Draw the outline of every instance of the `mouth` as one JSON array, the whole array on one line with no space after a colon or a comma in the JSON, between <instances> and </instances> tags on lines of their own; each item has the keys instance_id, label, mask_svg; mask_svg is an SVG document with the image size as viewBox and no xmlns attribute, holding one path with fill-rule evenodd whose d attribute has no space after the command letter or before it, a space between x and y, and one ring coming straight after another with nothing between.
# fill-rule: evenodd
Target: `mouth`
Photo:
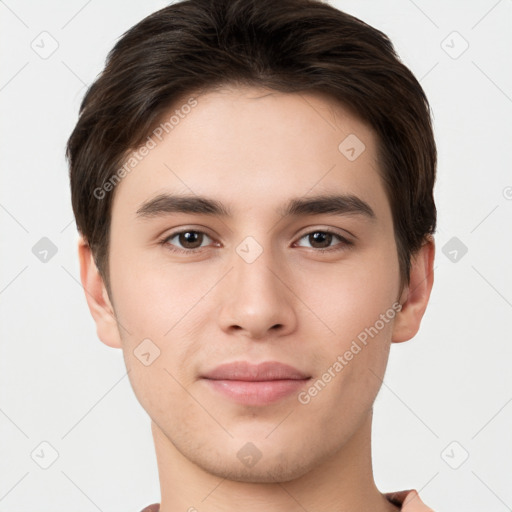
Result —
<instances>
[{"instance_id":1,"label":"mouth","mask_svg":"<svg viewBox=\"0 0 512 512\"><path fill-rule=\"evenodd\" d=\"M312 377L291 366L277 362L271 361L254 365L244 361L239 361L233 363L225 364L217 367L213 370L201 376L202 380L207 384L209 388L236 403L244 405L262 406L277 402L300 390Z\"/></svg>"}]
</instances>

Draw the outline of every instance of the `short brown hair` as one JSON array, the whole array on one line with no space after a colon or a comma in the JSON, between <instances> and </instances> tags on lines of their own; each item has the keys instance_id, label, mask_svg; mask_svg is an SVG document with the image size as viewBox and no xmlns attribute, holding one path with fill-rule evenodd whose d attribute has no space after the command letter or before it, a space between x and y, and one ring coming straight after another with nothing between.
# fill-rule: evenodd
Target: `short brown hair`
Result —
<instances>
[{"instance_id":1,"label":"short brown hair","mask_svg":"<svg viewBox=\"0 0 512 512\"><path fill-rule=\"evenodd\" d=\"M100 200L92 192L107 182L122 165L128 153L139 146L175 102L189 94L201 94L229 84L257 86L283 92L320 92L347 107L372 126L377 134L379 167L392 212L402 285L409 282L411 257L436 228L436 209L433 194L437 155L427 98L421 86L409 69L400 61L391 42L386 35L360 20L318 0L185 0L170 5L148 16L125 33L109 53L104 70L88 90L81 104L79 120L68 141L66 154L69 163L72 205L78 229L91 247L97 266L110 294L108 260L111 214L115 189Z\"/></svg>"}]
</instances>

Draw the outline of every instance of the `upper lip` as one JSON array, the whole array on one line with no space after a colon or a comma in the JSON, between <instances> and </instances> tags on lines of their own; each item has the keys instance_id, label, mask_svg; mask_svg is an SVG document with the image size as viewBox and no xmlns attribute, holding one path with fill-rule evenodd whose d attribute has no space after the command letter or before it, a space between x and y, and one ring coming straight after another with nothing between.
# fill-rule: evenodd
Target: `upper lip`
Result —
<instances>
[{"instance_id":1,"label":"upper lip","mask_svg":"<svg viewBox=\"0 0 512 512\"><path fill-rule=\"evenodd\" d=\"M214 380L262 381L279 380L300 380L309 378L310 376L291 366L281 363L273 361L264 362L255 365L245 361L238 361L218 366L201 377Z\"/></svg>"}]
</instances>

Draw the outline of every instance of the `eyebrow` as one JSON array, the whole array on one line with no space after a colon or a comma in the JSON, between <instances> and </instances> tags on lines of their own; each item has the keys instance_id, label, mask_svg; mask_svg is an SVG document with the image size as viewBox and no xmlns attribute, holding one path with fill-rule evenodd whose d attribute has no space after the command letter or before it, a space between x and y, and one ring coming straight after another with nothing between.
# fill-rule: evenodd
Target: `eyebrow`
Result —
<instances>
[{"instance_id":1,"label":"eyebrow","mask_svg":"<svg viewBox=\"0 0 512 512\"><path fill-rule=\"evenodd\" d=\"M376 220L376 215L368 203L353 194L328 194L290 199L287 205L278 209L276 214L287 217L328 214L341 215L359 215L372 221ZM144 202L138 209L136 213L137 217L143 219L159 217L174 213L180 213L195 214L224 217L233 217L232 213L228 206L217 200L203 196L189 195L160 194L155 197Z\"/></svg>"}]
</instances>

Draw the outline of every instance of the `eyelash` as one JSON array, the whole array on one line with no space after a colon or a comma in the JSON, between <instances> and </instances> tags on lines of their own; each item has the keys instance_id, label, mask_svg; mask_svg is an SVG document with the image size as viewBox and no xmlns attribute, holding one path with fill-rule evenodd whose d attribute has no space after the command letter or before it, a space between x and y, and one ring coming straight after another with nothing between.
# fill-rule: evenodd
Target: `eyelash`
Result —
<instances>
[{"instance_id":1,"label":"eyelash","mask_svg":"<svg viewBox=\"0 0 512 512\"><path fill-rule=\"evenodd\" d=\"M159 242L164 247L174 253L183 254L194 254L202 251L206 247L201 247L193 249L182 249L178 248L167 242L171 239L181 234L189 232L203 234L210 238L208 234L200 230L188 229L174 232L168 235ZM299 238L300 240L314 233L326 233L331 234L338 238L343 243L341 248L332 247L324 248L311 248L316 252L326 253L327 252L337 252L343 250L355 244L335 231L327 228L323 229L317 229L306 233Z\"/></svg>"}]
</instances>

